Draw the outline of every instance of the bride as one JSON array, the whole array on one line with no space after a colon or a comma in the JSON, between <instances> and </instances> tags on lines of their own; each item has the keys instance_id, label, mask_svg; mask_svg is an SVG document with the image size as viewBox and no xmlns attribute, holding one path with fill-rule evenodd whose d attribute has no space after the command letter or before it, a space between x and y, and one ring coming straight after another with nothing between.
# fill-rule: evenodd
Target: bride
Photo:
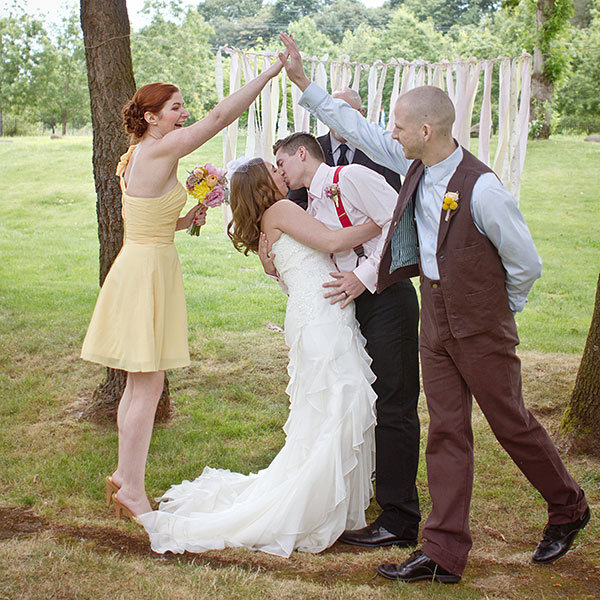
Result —
<instances>
[{"instance_id":1,"label":"bride","mask_svg":"<svg viewBox=\"0 0 600 600\"><path fill-rule=\"evenodd\" d=\"M332 231L286 198L287 187L274 166L259 159L242 159L229 165L233 219L227 231L237 249L245 254L257 252L260 235L265 235L272 243L275 266L289 293L285 322L285 338L289 348L289 381L290 413L284 428L286 438L285 445L267 468L248 475L207 467L197 479L173 486L162 496L159 510L139 515L136 520L147 529L154 552L197 552L228 547L244 547L286 557L295 549L308 552L320 552L333 544L345 529L357 529L365 526L364 512L370 501L374 453L375 395L370 386L374 378L354 314L353 304L341 309L324 298L322 284L330 279L329 272L336 270L329 254L353 248L378 234L380 229L373 223Z\"/></svg>"}]
</instances>

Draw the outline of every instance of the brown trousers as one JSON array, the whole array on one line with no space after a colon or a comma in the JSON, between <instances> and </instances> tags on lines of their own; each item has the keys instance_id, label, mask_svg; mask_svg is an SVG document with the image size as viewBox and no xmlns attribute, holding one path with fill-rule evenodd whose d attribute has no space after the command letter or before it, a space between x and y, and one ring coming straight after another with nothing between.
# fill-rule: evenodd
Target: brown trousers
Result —
<instances>
[{"instance_id":1,"label":"brown trousers","mask_svg":"<svg viewBox=\"0 0 600 600\"><path fill-rule=\"evenodd\" d=\"M474 396L497 439L529 481L548 502L549 523L564 524L580 518L587 506L584 493L567 471L552 441L545 430L524 406L521 387L521 365L514 349L519 342L513 316L509 309L498 325L489 331L461 339L455 338L450 333L440 284L424 278L421 284L421 325L420 348L423 380L430 420L426 457L429 490L433 506L423 531L425 542L423 552L445 569L457 575L462 575L472 543L468 522L473 480L472 394Z\"/></svg>"}]
</instances>

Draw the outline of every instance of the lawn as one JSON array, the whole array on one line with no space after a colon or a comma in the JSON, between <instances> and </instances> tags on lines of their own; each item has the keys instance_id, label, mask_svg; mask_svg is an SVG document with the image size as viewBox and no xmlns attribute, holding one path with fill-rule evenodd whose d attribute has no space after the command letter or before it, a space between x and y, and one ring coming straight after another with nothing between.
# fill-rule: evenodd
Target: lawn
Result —
<instances>
[{"instance_id":1,"label":"lawn","mask_svg":"<svg viewBox=\"0 0 600 600\"><path fill-rule=\"evenodd\" d=\"M400 585L373 576L377 563L403 560L407 551L395 549L362 551L339 545L318 556L296 553L287 560L247 551L226 551L166 558L153 555L142 531L131 523L117 521L103 503L103 476L110 473L116 459L116 432L113 424L84 421L78 416L104 375L104 368L78 360L79 350L98 292L98 248L90 137L0 139L0 567L2 574L0 599L63 599L312 598L590 599L600 597L600 545L595 517L579 538L574 551L550 567L532 566L529 557L545 522L545 506L495 441L478 409L474 411L476 457L472 525L475 548L460 586ZM263 274L257 257L238 254L225 235L221 209L210 209L208 224L197 239L179 231L176 239L186 286L192 365L169 373L174 418L154 430L147 470L148 494L158 495L172 483L197 476L206 464L248 473L266 466L284 442L281 428L287 416L286 375L287 350L282 336L273 325L283 326L286 299L276 284ZM544 263L544 276L535 284L524 312L518 315L526 403L554 436L570 393L590 322L600 262L600 193L597 186L600 161L600 145L585 143L573 137L558 136L550 141L529 143L520 203ZM582 484L597 516L600 497L600 461L590 456L568 454L565 458L572 473ZM215 139L181 163L180 180L191 166L211 160L220 164L221 140ZM424 456L417 476L424 515L429 511ZM427 416L423 397L420 403L425 445Z\"/></svg>"}]
</instances>

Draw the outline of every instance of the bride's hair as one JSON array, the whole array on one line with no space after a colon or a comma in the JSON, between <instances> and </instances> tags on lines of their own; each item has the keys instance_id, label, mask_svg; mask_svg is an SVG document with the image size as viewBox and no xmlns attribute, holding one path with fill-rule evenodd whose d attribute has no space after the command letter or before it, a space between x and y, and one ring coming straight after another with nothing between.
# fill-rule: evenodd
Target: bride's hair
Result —
<instances>
[{"instance_id":1,"label":"bride's hair","mask_svg":"<svg viewBox=\"0 0 600 600\"><path fill-rule=\"evenodd\" d=\"M140 139L148 128L148 124L143 115L148 111L157 115L172 95L179 90L176 86L168 83L159 82L155 82L143 86L137 90L130 101L126 103L122 110L122 119L125 130L134 137Z\"/></svg>"},{"instance_id":2,"label":"bride's hair","mask_svg":"<svg viewBox=\"0 0 600 600\"><path fill-rule=\"evenodd\" d=\"M244 166L244 170L236 170L230 178L230 205L232 212L232 219L227 228L227 233L237 250L247 255L251 252L257 253L260 233L260 226L263 213L277 201L281 199L282 195L262 159L253 159Z\"/></svg>"}]
</instances>

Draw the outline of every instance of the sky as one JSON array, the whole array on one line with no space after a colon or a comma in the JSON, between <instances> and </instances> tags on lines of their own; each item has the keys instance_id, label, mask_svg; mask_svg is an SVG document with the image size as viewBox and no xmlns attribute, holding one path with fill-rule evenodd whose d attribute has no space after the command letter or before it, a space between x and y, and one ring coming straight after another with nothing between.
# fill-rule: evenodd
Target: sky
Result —
<instances>
[{"instance_id":1,"label":"sky","mask_svg":"<svg viewBox=\"0 0 600 600\"><path fill-rule=\"evenodd\" d=\"M48 22L58 22L61 16L68 12L68 7L74 4L78 6L79 2L72 0L22 0L21 4L24 5L27 12L39 18L42 17ZM145 0L126 0L130 22L133 30L136 30L143 26L147 23L145 16L141 13ZM0 17L8 13L8 7L13 3L9 0L0 0ZM377 7L382 5L385 0L361 0L367 7ZM183 4L190 5L195 5L199 2L191 0Z\"/></svg>"}]
</instances>

